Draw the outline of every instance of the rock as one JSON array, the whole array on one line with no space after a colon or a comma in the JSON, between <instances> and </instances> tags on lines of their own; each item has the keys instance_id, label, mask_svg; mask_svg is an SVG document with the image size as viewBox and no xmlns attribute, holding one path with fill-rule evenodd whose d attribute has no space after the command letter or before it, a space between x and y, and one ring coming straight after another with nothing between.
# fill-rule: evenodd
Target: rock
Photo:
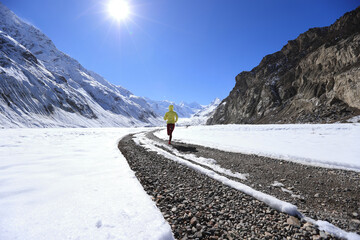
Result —
<instances>
[{"instance_id":1,"label":"rock","mask_svg":"<svg viewBox=\"0 0 360 240\"><path fill-rule=\"evenodd\" d=\"M203 234L203 232L199 231L197 232L196 232L194 236L198 238L202 238Z\"/></svg>"},{"instance_id":2,"label":"rock","mask_svg":"<svg viewBox=\"0 0 360 240\"><path fill-rule=\"evenodd\" d=\"M304 228L307 227L312 227L314 225L308 222L307 222L306 223L305 222L303 226Z\"/></svg>"},{"instance_id":3,"label":"rock","mask_svg":"<svg viewBox=\"0 0 360 240\"><path fill-rule=\"evenodd\" d=\"M190 220L190 224L192 225L196 225L197 221L197 219L198 218L194 217Z\"/></svg>"},{"instance_id":4,"label":"rock","mask_svg":"<svg viewBox=\"0 0 360 240\"><path fill-rule=\"evenodd\" d=\"M208 119L207 124L252 124L275 123L318 123L340 121L358 115L360 110L360 71L358 67L360 36L360 7L355 10L346 14L329 27L313 28L299 35L295 40L291 40L279 51L264 57L258 66L249 71L242 72L235 77L235 86L228 96L219 105L212 116Z\"/></svg>"},{"instance_id":5,"label":"rock","mask_svg":"<svg viewBox=\"0 0 360 240\"><path fill-rule=\"evenodd\" d=\"M353 222L357 224L360 224L360 220L356 219L351 219L351 222Z\"/></svg>"},{"instance_id":6,"label":"rock","mask_svg":"<svg viewBox=\"0 0 360 240\"><path fill-rule=\"evenodd\" d=\"M314 229L314 225L308 222L304 223L305 224L301 227L304 229L309 232L310 232Z\"/></svg>"},{"instance_id":7,"label":"rock","mask_svg":"<svg viewBox=\"0 0 360 240\"><path fill-rule=\"evenodd\" d=\"M320 237L324 239L327 239L328 235L323 231L320 231Z\"/></svg>"},{"instance_id":8,"label":"rock","mask_svg":"<svg viewBox=\"0 0 360 240\"><path fill-rule=\"evenodd\" d=\"M360 215L356 212L353 212L352 215L354 217L358 217Z\"/></svg>"},{"instance_id":9,"label":"rock","mask_svg":"<svg viewBox=\"0 0 360 240\"><path fill-rule=\"evenodd\" d=\"M317 198L321 195L318 193L317 193L313 196L316 198Z\"/></svg>"},{"instance_id":10,"label":"rock","mask_svg":"<svg viewBox=\"0 0 360 240\"><path fill-rule=\"evenodd\" d=\"M301 226L300 223L299 219L295 217L291 216L287 219L287 224L291 225L295 227L299 227Z\"/></svg>"}]
</instances>

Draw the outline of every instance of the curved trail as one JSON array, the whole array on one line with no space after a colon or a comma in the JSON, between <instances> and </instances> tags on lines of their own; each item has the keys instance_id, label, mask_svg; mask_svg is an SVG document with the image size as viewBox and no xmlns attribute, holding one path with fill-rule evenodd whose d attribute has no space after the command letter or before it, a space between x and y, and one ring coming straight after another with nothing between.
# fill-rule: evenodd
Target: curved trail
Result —
<instances>
[{"instance_id":1,"label":"curved trail","mask_svg":"<svg viewBox=\"0 0 360 240\"><path fill-rule=\"evenodd\" d=\"M281 165L291 164L278 169L273 164L269 164L270 159L249 155L238 156L234 158L233 154L198 146L176 143L171 147L167 146L162 140L156 138L152 133L148 133L140 142L139 136L135 137L136 144L130 135L119 142L119 147L147 192L154 200L171 226L177 239L242 239L251 237L258 239L282 239L286 237L310 239L323 237L330 239L335 237L318 230L314 225L275 210L254 198L210 178L199 172L208 170L213 175L218 175L231 181L239 182L288 202L301 206L301 212L315 219L319 216L323 216L321 210L317 209L313 210L306 202L310 193L304 193L293 187L288 186L293 178L284 179L278 172L287 172L283 168L289 168L294 170L294 163L283 162L278 160L274 161ZM274 176L268 179L268 174L259 174L255 171L249 171L261 165L262 162ZM342 223L344 229L351 230L351 226L346 225L348 221L336 219L323 218L338 226ZM150 144L143 141L150 141L157 149L152 152L144 148L141 144L148 148ZM188 162L183 165L174 162L174 158L183 159ZM290 203L285 211L293 215L297 215L291 207ZM189 168L188 164L193 164L204 170L193 170L198 167ZM259 167L259 171L264 171L264 167ZM282 212L281 207L274 207ZM164 151L162 155L158 154L159 151ZM298 205L300 201L304 205Z\"/></svg>"}]
</instances>

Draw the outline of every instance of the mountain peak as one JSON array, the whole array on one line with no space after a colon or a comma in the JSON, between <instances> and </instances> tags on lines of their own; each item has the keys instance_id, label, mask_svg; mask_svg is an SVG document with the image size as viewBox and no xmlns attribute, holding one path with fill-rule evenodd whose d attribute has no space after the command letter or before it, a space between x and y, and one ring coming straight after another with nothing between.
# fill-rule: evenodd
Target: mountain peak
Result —
<instances>
[{"instance_id":1,"label":"mountain peak","mask_svg":"<svg viewBox=\"0 0 360 240\"><path fill-rule=\"evenodd\" d=\"M6 7L0 3L0 41L7 44L0 44L0 74L1 78L0 85L0 107L1 111L0 122L5 126L13 127L17 126L36 127L64 126L68 127L113 126L132 126L157 125L162 121L151 108L145 99L135 96L129 91L119 86L113 85L97 74L84 68L78 61L58 50L50 39L36 28L20 19Z\"/></svg>"}]
</instances>

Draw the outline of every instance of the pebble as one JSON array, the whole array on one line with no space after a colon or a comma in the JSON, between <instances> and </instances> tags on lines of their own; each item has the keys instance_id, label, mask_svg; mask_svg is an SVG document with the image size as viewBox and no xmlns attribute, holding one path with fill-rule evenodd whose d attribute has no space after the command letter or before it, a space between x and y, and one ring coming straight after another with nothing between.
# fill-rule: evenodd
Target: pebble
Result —
<instances>
[{"instance_id":1,"label":"pebble","mask_svg":"<svg viewBox=\"0 0 360 240\"><path fill-rule=\"evenodd\" d=\"M194 217L190 220L190 224L193 225L195 225L197 223L197 219L198 218Z\"/></svg>"},{"instance_id":2,"label":"pebble","mask_svg":"<svg viewBox=\"0 0 360 240\"><path fill-rule=\"evenodd\" d=\"M287 224L297 227L300 227L301 225L299 219L293 216L290 216L287 220Z\"/></svg>"},{"instance_id":3,"label":"pebble","mask_svg":"<svg viewBox=\"0 0 360 240\"><path fill-rule=\"evenodd\" d=\"M320 231L320 237L324 239L327 239L328 235L323 231Z\"/></svg>"}]
</instances>

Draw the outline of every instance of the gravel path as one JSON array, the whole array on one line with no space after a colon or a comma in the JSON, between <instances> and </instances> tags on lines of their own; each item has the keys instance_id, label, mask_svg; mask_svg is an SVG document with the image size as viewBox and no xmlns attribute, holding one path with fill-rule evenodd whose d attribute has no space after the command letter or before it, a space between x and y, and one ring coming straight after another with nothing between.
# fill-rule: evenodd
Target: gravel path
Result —
<instances>
[{"instance_id":1,"label":"gravel path","mask_svg":"<svg viewBox=\"0 0 360 240\"><path fill-rule=\"evenodd\" d=\"M193 149L192 153L198 156L215 159L219 165L226 169L230 169L235 172L248 173L249 177L243 183L259 191L264 192L295 205L307 216L317 220L325 220L345 230L360 233L360 173L357 172L309 166L286 161L253 155L248 155L237 153L231 153L218 150L195 145L190 145L182 143L175 143L174 147L180 151L184 148ZM151 133L147 135L154 140L165 143ZM282 184L284 186L272 186L275 181Z\"/></svg>"},{"instance_id":2,"label":"gravel path","mask_svg":"<svg viewBox=\"0 0 360 240\"><path fill-rule=\"evenodd\" d=\"M120 141L119 148L146 191L153 199L171 226L176 239L337 239L332 236L318 230L315 226L293 217L270 208L263 203L241 192L226 186L208 177L153 152L148 151L142 147L135 144L130 135ZM175 143L173 146L186 152L190 152L205 156L214 154L208 149L197 146ZM230 164L239 172L245 173L247 168L243 168L244 163L236 163L239 159ZM264 177L251 176L245 181L247 185L255 184L254 179L267 177L263 173ZM281 180L280 176L267 181ZM251 162L253 157L244 155ZM282 182L287 186L288 178ZM268 171L272 171L270 165ZM249 171L250 174L255 174Z\"/></svg>"}]
</instances>

